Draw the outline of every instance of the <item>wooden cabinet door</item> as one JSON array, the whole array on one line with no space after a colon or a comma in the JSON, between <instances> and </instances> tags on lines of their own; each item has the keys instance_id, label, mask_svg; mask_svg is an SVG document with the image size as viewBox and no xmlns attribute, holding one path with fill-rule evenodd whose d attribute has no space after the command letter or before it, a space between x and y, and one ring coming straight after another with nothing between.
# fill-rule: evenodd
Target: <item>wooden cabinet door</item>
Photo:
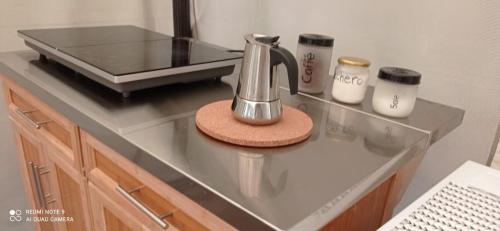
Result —
<instances>
[{"instance_id":1,"label":"wooden cabinet door","mask_svg":"<svg viewBox=\"0 0 500 231\"><path fill-rule=\"evenodd\" d=\"M11 118L16 144L18 151L18 155L20 162L20 169L22 178L24 183L28 201L32 209L53 209L53 201L50 190L50 171L47 165L47 160L44 155L42 146L36 135L29 129L25 127L15 120ZM47 231L55 230L52 222L50 222L50 216L41 214L42 215L33 215L42 220L48 219L49 221L32 222L35 226L36 230Z\"/></svg>"},{"instance_id":2,"label":"wooden cabinet door","mask_svg":"<svg viewBox=\"0 0 500 231\"><path fill-rule=\"evenodd\" d=\"M93 224L96 231L127 231L150 230L145 223L141 222L141 220L137 218L123 207L114 201L107 195L95 186L93 183L89 182L88 185L90 201L91 201L91 208L93 216Z\"/></svg>"},{"instance_id":3,"label":"wooden cabinet door","mask_svg":"<svg viewBox=\"0 0 500 231\"><path fill-rule=\"evenodd\" d=\"M51 173L51 177L53 197L55 202L55 206L60 214L56 215L57 219L54 224L58 230L65 231L80 231L90 230L88 204L86 189L86 180L74 167L62 158L65 155L61 154L62 150L59 150L53 146L45 144L44 148L47 154L48 160L48 166Z\"/></svg>"}]
</instances>

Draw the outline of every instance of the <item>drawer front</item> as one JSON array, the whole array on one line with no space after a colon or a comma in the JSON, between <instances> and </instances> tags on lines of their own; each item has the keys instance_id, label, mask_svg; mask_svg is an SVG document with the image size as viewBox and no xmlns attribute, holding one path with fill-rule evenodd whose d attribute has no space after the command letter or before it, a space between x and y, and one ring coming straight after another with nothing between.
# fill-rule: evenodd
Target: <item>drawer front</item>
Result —
<instances>
[{"instance_id":1,"label":"drawer front","mask_svg":"<svg viewBox=\"0 0 500 231\"><path fill-rule=\"evenodd\" d=\"M92 212L93 216L94 229L97 231L133 231L150 230L138 217L131 213L127 210L121 205L110 198L110 195L102 191L96 186L89 181L88 186Z\"/></svg>"},{"instance_id":2,"label":"drawer front","mask_svg":"<svg viewBox=\"0 0 500 231\"><path fill-rule=\"evenodd\" d=\"M138 220L132 223L138 224L142 227L147 227L146 230L165 231L174 231L179 230L172 221L174 220L161 217L161 212L157 212L160 205L155 205L158 201L154 201L150 203L145 202L145 196L137 195L144 192L138 191L134 193L127 193L127 189L114 181L101 171L97 169L91 173L91 180L88 186L92 185L107 197L105 198L101 196L101 200L106 199L108 206L113 204L116 206L109 206L108 210L114 216L120 220L130 216ZM206 230L202 227L191 226L183 229L184 230ZM154 205L158 208L149 207ZM107 221L106 223L115 223ZM170 212L166 211L165 214Z\"/></svg>"},{"instance_id":3,"label":"drawer front","mask_svg":"<svg viewBox=\"0 0 500 231\"><path fill-rule=\"evenodd\" d=\"M192 201L163 182L159 180L101 143L86 133L81 131L84 156L89 157L88 163L89 169L89 180L108 195L114 195L113 198L119 198L122 202L121 204L125 204L141 214L154 224L152 228L162 230L165 228L172 228L180 230L235 230L234 228Z\"/></svg>"},{"instance_id":4,"label":"drawer front","mask_svg":"<svg viewBox=\"0 0 500 231\"><path fill-rule=\"evenodd\" d=\"M9 80L3 78L3 85L10 116L16 119L34 131L40 138L61 150L62 158L79 170L81 167L82 162L81 160L78 129L76 125L52 109L44 103L37 99L25 90Z\"/></svg>"}]
</instances>

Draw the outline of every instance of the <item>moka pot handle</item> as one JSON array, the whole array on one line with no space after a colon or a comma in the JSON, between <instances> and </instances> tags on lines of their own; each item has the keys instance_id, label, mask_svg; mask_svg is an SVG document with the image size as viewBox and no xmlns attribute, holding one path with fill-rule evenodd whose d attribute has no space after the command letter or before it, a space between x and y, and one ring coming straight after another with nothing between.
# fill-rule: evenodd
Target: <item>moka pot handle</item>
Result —
<instances>
[{"instance_id":1,"label":"moka pot handle","mask_svg":"<svg viewBox=\"0 0 500 231\"><path fill-rule=\"evenodd\" d=\"M281 47L272 47L270 50L270 57L271 65L277 65L283 63L286 67L288 76L290 92L291 95L296 94L298 91L298 65L296 60L292 53L286 49Z\"/></svg>"}]
</instances>

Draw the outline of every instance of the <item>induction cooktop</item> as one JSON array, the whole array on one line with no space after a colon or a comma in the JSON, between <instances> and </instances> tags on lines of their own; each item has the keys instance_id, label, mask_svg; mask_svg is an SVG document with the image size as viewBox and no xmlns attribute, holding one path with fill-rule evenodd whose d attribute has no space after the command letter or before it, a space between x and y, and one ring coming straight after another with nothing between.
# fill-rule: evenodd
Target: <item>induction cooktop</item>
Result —
<instances>
[{"instance_id":1,"label":"induction cooktop","mask_svg":"<svg viewBox=\"0 0 500 231\"><path fill-rule=\"evenodd\" d=\"M18 31L18 35L25 40L26 45L40 53L40 60L45 61L50 59L60 63L87 77L127 96L132 91L169 84L181 82L189 82L203 79L216 78L232 74L234 70L234 65L241 62L242 53L235 53L221 47L189 38L178 38L130 25L110 26L66 28L23 30Z\"/></svg>"}]
</instances>

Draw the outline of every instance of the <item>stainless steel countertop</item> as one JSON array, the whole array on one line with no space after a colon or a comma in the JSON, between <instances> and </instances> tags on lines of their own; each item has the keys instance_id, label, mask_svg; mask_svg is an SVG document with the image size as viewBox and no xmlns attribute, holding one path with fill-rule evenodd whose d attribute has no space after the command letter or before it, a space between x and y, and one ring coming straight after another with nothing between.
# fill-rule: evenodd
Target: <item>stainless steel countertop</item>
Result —
<instances>
[{"instance_id":1,"label":"stainless steel countertop","mask_svg":"<svg viewBox=\"0 0 500 231\"><path fill-rule=\"evenodd\" d=\"M196 110L205 104L219 100L232 98L238 70L231 76L223 78L222 84L211 81L162 87L133 93L130 99L124 99L118 94L55 64L43 64L39 62L37 53L30 51L20 51L0 54L0 73L25 88L107 145L237 228L243 230L269 229L286 230L313 230L321 227L337 216L393 174L398 168L417 155L423 155L430 144L460 124L463 114L462 110L418 99L415 111L406 121L389 119L375 114L361 106L347 106L316 97L301 95L290 96L285 89L281 93L283 103L304 110L314 121L313 135L305 142L287 147L268 149L244 148L219 142L205 136L197 130L194 121ZM413 127L416 122L424 127ZM431 117L430 113L443 116ZM433 122L426 123L429 118Z\"/></svg>"}]
</instances>

